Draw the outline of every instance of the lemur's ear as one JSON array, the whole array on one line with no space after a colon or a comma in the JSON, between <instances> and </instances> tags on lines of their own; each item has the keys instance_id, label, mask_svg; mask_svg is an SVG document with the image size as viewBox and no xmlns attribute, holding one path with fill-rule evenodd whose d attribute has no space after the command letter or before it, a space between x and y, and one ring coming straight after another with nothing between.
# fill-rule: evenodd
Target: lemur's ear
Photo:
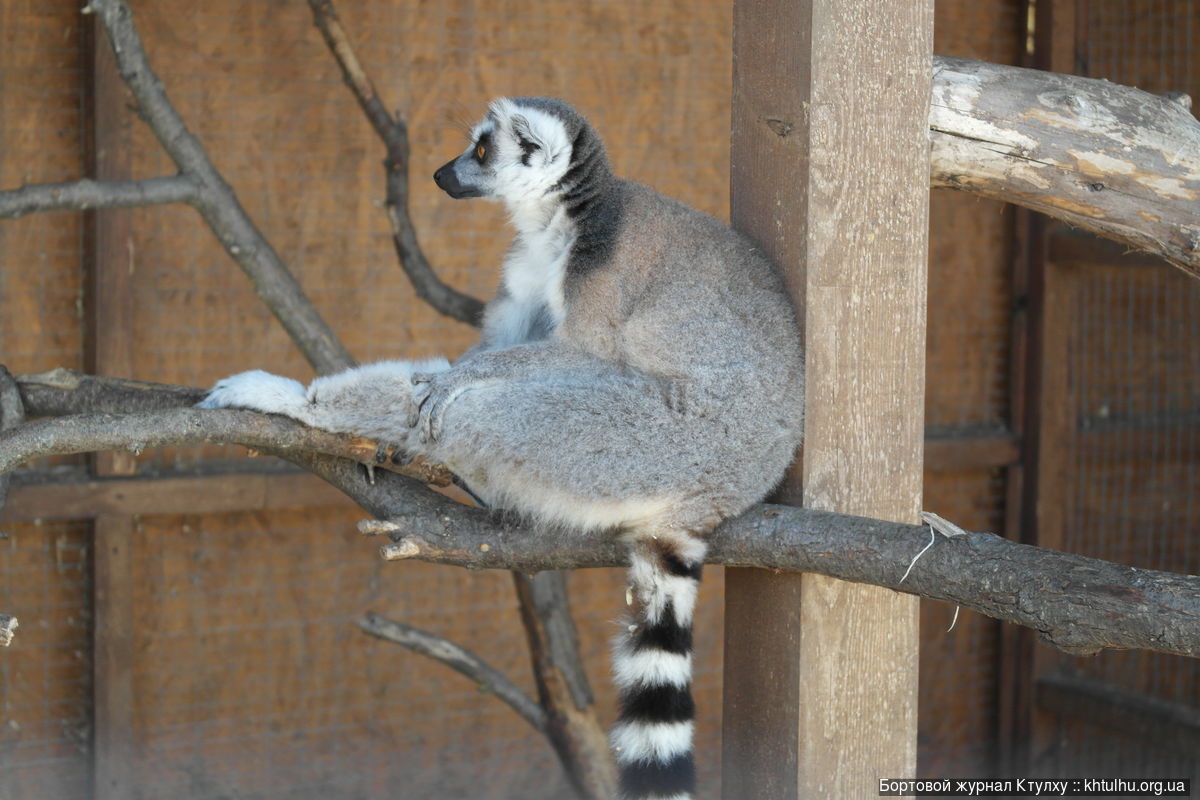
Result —
<instances>
[{"instance_id":1,"label":"lemur's ear","mask_svg":"<svg viewBox=\"0 0 1200 800\"><path fill-rule=\"evenodd\" d=\"M510 121L512 130L522 151L521 161L524 165L529 166L534 153L544 149L541 139L534 130L528 119L524 115L516 114L511 117Z\"/></svg>"}]
</instances>

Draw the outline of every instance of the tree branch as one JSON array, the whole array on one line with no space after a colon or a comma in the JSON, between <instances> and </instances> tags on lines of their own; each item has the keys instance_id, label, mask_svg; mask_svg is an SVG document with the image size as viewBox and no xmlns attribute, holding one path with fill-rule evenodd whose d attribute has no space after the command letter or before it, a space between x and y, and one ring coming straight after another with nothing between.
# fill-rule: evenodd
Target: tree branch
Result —
<instances>
[{"instance_id":1,"label":"tree branch","mask_svg":"<svg viewBox=\"0 0 1200 800\"><path fill-rule=\"evenodd\" d=\"M1145 570L1016 543L983 532L938 539L904 577L906 568L931 540L928 527L801 509L761 506L721 526L710 539L709 563L818 573L954 603L995 618L1037 629L1045 640L1068 652L1089 653L1103 648L1136 649L1200 656L1200 577ZM365 532L389 534L391 541L380 552L391 560L415 559L466 567L533 572L626 564L625 548L615 536L582 536L571 531L532 529L511 515L468 507L425 488L412 478L385 472L368 482L359 465L372 458L374 444L310 429L286 418L232 410L199 410L190 408L125 415L96 414L30 423L0 435L0 472L34 456L102 448L147 446L201 441L233 443L268 449L322 477L386 523L365 523Z\"/></svg>"},{"instance_id":2,"label":"tree branch","mask_svg":"<svg viewBox=\"0 0 1200 800\"><path fill-rule=\"evenodd\" d=\"M47 372L18 376L17 382L25 409L30 417L63 416L75 414L102 413L116 414L192 407L206 395L206 390L192 387L90 375L73 370L58 368Z\"/></svg>"},{"instance_id":3,"label":"tree branch","mask_svg":"<svg viewBox=\"0 0 1200 800\"><path fill-rule=\"evenodd\" d=\"M140 180L112 181L97 181L89 179L60 183L28 185L14 190L0 191L0 218L18 218L27 213L58 210L83 210L97 208L131 207L178 203L194 203L199 195L198 186L186 174Z\"/></svg>"},{"instance_id":4,"label":"tree branch","mask_svg":"<svg viewBox=\"0 0 1200 800\"><path fill-rule=\"evenodd\" d=\"M232 257L249 277L256 291L283 325L300 350L319 373L331 373L353 365L353 360L320 316L271 245L247 214L234 191L212 163L198 139L189 131L170 101L159 78L152 70L133 22L132 13L125 0L91 0L84 12L98 15L114 53L119 73L137 101L139 113L178 168L198 187L193 204Z\"/></svg>"},{"instance_id":5,"label":"tree branch","mask_svg":"<svg viewBox=\"0 0 1200 800\"><path fill-rule=\"evenodd\" d=\"M448 486L454 478L446 468L418 459L400 465L394 462L395 451L368 439L313 429L285 417L238 410L200 410L192 407L205 392L191 387L87 376L64 369L32 376L22 376L16 380L26 407L31 416L58 415L0 432L0 473L6 473L35 457L123 448L136 449L200 442L237 444L282 455L296 449L345 458L370 467L401 473L435 486ZM81 409L97 409L90 413L80 413Z\"/></svg>"},{"instance_id":6,"label":"tree branch","mask_svg":"<svg viewBox=\"0 0 1200 800\"><path fill-rule=\"evenodd\" d=\"M397 644L444 664L470 679L508 705L542 735L548 735L546 711L500 672L484 662L471 652L444 638L428 632L369 612L365 617L357 621L358 626L368 634Z\"/></svg>"},{"instance_id":7,"label":"tree branch","mask_svg":"<svg viewBox=\"0 0 1200 800\"><path fill-rule=\"evenodd\" d=\"M344 79L376 133L385 145L386 209L393 236L393 243L400 263L418 296L437 311L452 318L478 327L482 321L484 303L464 293L443 282L432 268L423 253L408 211L408 176L409 150L407 127L402 118L390 114L383 104L373 83L365 71L336 13L331 0L308 0L317 27L342 71Z\"/></svg>"},{"instance_id":8,"label":"tree branch","mask_svg":"<svg viewBox=\"0 0 1200 800\"><path fill-rule=\"evenodd\" d=\"M1200 657L1200 577L1139 569L1013 542L986 532L936 538L933 546L912 564L931 539L929 527L798 508L763 505L721 525L710 537L708 563L816 573L953 603L994 618L1036 629L1044 641L1069 652L1083 654L1106 648L1148 650ZM475 569L506 569L525 572L625 565L626 548L616 537L530 528L514 516L466 507L399 476L385 475L369 487L346 461L294 452L289 458L340 489L379 520L366 520L359 528L366 534L387 534L391 541L380 549L385 559L415 559Z\"/></svg>"},{"instance_id":9,"label":"tree branch","mask_svg":"<svg viewBox=\"0 0 1200 800\"><path fill-rule=\"evenodd\" d=\"M604 732L596 717L568 605L565 578L561 573L546 573L533 577L514 574L522 620L527 633L540 702L546 721L545 732L578 796L592 800L605 800L616 793L616 773ZM309 0L314 22L339 65L345 81L385 147L386 208L397 258L418 296L440 313L478 327L482 324L484 304L441 281L422 253L408 210L408 176L409 148L407 128L402 116L389 114L356 54L330 0Z\"/></svg>"},{"instance_id":10,"label":"tree branch","mask_svg":"<svg viewBox=\"0 0 1200 800\"><path fill-rule=\"evenodd\" d=\"M1165 97L1104 81L955 58L935 57L931 110L931 185L951 187L1029 207L1088 231L1161 256L1194 277L1200 277L1200 124L1192 115L1186 95Z\"/></svg>"},{"instance_id":11,"label":"tree branch","mask_svg":"<svg viewBox=\"0 0 1200 800\"><path fill-rule=\"evenodd\" d=\"M513 578L529 648L540 703L547 716L547 736L578 795L589 800L607 800L617 795L617 774L606 734L595 713L594 700L579 651L577 633L571 613L564 572L545 571L531 576L514 571Z\"/></svg>"}]
</instances>

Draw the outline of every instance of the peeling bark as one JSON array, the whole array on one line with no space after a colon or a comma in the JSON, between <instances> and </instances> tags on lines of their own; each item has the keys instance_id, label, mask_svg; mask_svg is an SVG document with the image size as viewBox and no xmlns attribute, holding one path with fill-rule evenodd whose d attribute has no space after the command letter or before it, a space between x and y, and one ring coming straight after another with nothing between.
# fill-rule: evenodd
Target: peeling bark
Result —
<instances>
[{"instance_id":1,"label":"peeling bark","mask_svg":"<svg viewBox=\"0 0 1200 800\"><path fill-rule=\"evenodd\" d=\"M1024 206L1088 231L1158 255L1194 277L1200 277L1200 124L1192 114L1186 95L1160 96L1105 81L947 57L935 57L931 109L931 185L958 189Z\"/></svg>"}]
</instances>

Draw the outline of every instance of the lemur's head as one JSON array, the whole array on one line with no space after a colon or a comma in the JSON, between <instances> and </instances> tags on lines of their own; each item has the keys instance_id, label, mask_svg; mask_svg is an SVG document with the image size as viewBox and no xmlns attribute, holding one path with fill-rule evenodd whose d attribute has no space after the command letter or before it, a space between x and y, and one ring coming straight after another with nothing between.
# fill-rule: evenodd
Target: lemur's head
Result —
<instances>
[{"instance_id":1,"label":"lemur's head","mask_svg":"<svg viewBox=\"0 0 1200 800\"><path fill-rule=\"evenodd\" d=\"M601 142L585 119L564 102L549 98L499 98L491 103L487 115L471 130L471 143L463 153L437 170L433 177L438 186L454 198L486 197L501 200L514 209L532 201L537 202L556 195L567 197L583 183L608 173L607 161Z\"/></svg>"}]
</instances>

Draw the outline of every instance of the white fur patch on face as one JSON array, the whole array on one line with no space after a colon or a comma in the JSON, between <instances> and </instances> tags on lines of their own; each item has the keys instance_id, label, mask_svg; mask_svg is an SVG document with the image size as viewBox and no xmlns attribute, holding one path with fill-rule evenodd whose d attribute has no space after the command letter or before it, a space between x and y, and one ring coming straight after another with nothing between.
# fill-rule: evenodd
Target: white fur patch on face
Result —
<instances>
[{"instance_id":1,"label":"white fur patch on face","mask_svg":"<svg viewBox=\"0 0 1200 800\"><path fill-rule=\"evenodd\" d=\"M619 722L613 728L610 735L610 741L617 763L667 763L676 757L691 752L693 736L693 722L686 721L674 723Z\"/></svg>"},{"instance_id":2,"label":"white fur patch on face","mask_svg":"<svg viewBox=\"0 0 1200 800\"><path fill-rule=\"evenodd\" d=\"M482 135L495 131L495 123L493 119L489 117L485 117L471 129L470 136L472 149L475 143Z\"/></svg>"},{"instance_id":3,"label":"white fur patch on face","mask_svg":"<svg viewBox=\"0 0 1200 800\"><path fill-rule=\"evenodd\" d=\"M519 227L521 219L541 210L536 208L559 182L569 167L571 158L571 142L562 120L539 109L523 105L507 98L498 98L490 104L488 118L477 127L478 135L485 132L482 126L492 122L491 146L495 149L487 165L494 178L494 194L506 202ZM536 150L527 153L521 140L536 146Z\"/></svg>"}]
</instances>

